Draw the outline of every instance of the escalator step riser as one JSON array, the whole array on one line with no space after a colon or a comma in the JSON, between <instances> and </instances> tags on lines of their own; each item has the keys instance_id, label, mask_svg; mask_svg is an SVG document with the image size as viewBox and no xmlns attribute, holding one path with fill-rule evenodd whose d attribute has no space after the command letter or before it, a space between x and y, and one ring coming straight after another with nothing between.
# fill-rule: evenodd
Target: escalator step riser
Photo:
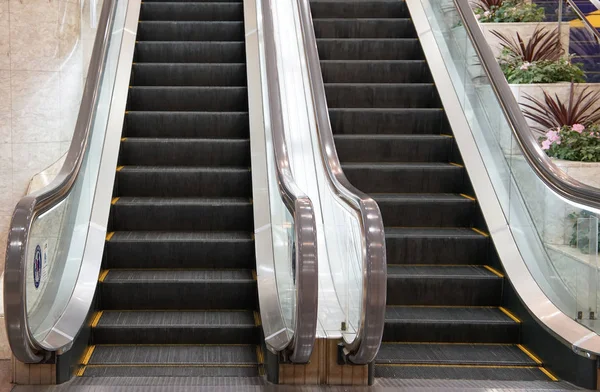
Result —
<instances>
[{"instance_id":1,"label":"escalator step riser","mask_svg":"<svg viewBox=\"0 0 600 392\"><path fill-rule=\"evenodd\" d=\"M246 70L244 64L181 64L177 63L169 64L138 64L133 64L132 75L132 85L139 86L242 86L246 86Z\"/></svg>"},{"instance_id":2,"label":"escalator step riser","mask_svg":"<svg viewBox=\"0 0 600 392\"><path fill-rule=\"evenodd\" d=\"M244 41L244 31L243 22L140 22L138 26L137 37L137 41Z\"/></svg>"},{"instance_id":3,"label":"escalator step riser","mask_svg":"<svg viewBox=\"0 0 600 392\"><path fill-rule=\"evenodd\" d=\"M372 1L350 2L343 3L338 1L327 1L311 2L311 11L313 18L404 18L409 17L408 10L404 2L392 0L384 1Z\"/></svg>"},{"instance_id":4,"label":"escalator step riser","mask_svg":"<svg viewBox=\"0 0 600 392\"><path fill-rule=\"evenodd\" d=\"M405 39L388 40L384 39L380 40L374 39L369 40L331 39L322 39L317 41L320 60L344 60L348 59L355 60L419 60L425 58L418 40L414 38L407 38Z\"/></svg>"},{"instance_id":5,"label":"escalator step riser","mask_svg":"<svg viewBox=\"0 0 600 392\"><path fill-rule=\"evenodd\" d=\"M451 133L444 113L442 109L429 109L425 110L411 109L398 111L392 110L387 111L383 110L364 110L356 109L352 110L336 109L330 109L329 112L333 134L430 134Z\"/></svg>"},{"instance_id":6,"label":"escalator step riser","mask_svg":"<svg viewBox=\"0 0 600 392\"><path fill-rule=\"evenodd\" d=\"M95 344L247 344L253 342L258 342L260 334L259 327L252 326L248 327L242 327L223 325L212 328L192 327L176 326L151 327L141 326L137 327L115 328L96 327L93 331L94 340Z\"/></svg>"},{"instance_id":7,"label":"escalator step riser","mask_svg":"<svg viewBox=\"0 0 600 392\"><path fill-rule=\"evenodd\" d=\"M340 85L336 85L326 84L325 89L329 108L442 108L436 89L433 84L391 84L363 85L365 84L351 85L346 84Z\"/></svg>"},{"instance_id":8,"label":"escalator step riser","mask_svg":"<svg viewBox=\"0 0 600 392\"><path fill-rule=\"evenodd\" d=\"M141 63L240 63L245 62L245 45L243 41L241 42L137 42L135 52L135 61Z\"/></svg>"},{"instance_id":9,"label":"escalator step riser","mask_svg":"<svg viewBox=\"0 0 600 392\"><path fill-rule=\"evenodd\" d=\"M112 221L112 229L116 231L226 231L230 230L243 231L253 231L253 212L251 202L232 204L219 204L188 205L175 202L171 204L162 203L153 205L146 203L137 205L129 203L125 205L118 203L112 207L111 215Z\"/></svg>"},{"instance_id":10,"label":"escalator step riser","mask_svg":"<svg viewBox=\"0 0 600 392\"><path fill-rule=\"evenodd\" d=\"M140 20L145 21L239 21L243 20L243 5L241 2L237 3L227 3L215 4L196 2L190 2L177 4L166 2L167 3L157 2L143 2L141 5Z\"/></svg>"},{"instance_id":11,"label":"escalator step riser","mask_svg":"<svg viewBox=\"0 0 600 392\"><path fill-rule=\"evenodd\" d=\"M250 145L248 140L173 140L155 139L145 140L127 139L121 144L120 165L157 166L231 166L250 167Z\"/></svg>"},{"instance_id":12,"label":"escalator step riser","mask_svg":"<svg viewBox=\"0 0 600 392\"><path fill-rule=\"evenodd\" d=\"M251 174L249 170L232 170L228 172L212 170L188 170L175 168L171 170L129 170L125 168L117 173L117 185L120 196L161 197L251 197Z\"/></svg>"},{"instance_id":13,"label":"escalator step riser","mask_svg":"<svg viewBox=\"0 0 600 392\"><path fill-rule=\"evenodd\" d=\"M386 235L386 252L388 264L427 264L454 265L471 264L475 261L482 261L487 259L487 255L489 244L489 239L482 236L475 238L441 237L443 236L429 237L392 237Z\"/></svg>"},{"instance_id":14,"label":"escalator step riser","mask_svg":"<svg viewBox=\"0 0 600 392\"><path fill-rule=\"evenodd\" d=\"M405 202L383 201L376 200L379 206L385 226L406 227L425 227L429 225L437 227L469 227L472 223L472 218L475 211L476 203L469 200L449 202L437 202L426 199L421 202L417 201Z\"/></svg>"},{"instance_id":15,"label":"escalator step riser","mask_svg":"<svg viewBox=\"0 0 600 392\"><path fill-rule=\"evenodd\" d=\"M224 113L208 112L201 113L169 112L130 112L126 114L124 137L157 137L180 138L249 138L249 120L247 112Z\"/></svg>"},{"instance_id":16,"label":"escalator step riser","mask_svg":"<svg viewBox=\"0 0 600 392\"><path fill-rule=\"evenodd\" d=\"M257 366L242 366L238 367L226 366L188 366L183 365L179 366L90 366L86 367L84 377L190 377L205 377L208 383L206 386L218 389L223 386L221 383L226 382L228 377L242 378L251 378L246 385L264 385L262 377L259 377L259 371ZM236 385L235 381L231 380L231 385ZM222 376L224 379L219 380ZM216 385L213 383L220 383Z\"/></svg>"},{"instance_id":17,"label":"escalator step riser","mask_svg":"<svg viewBox=\"0 0 600 392\"><path fill-rule=\"evenodd\" d=\"M420 139L388 138L373 138L368 136L361 138L353 138L335 137L335 144L340 161L347 163L354 162L448 162L450 159L450 154L453 142L453 139L446 137Z\"/></svg>"},{"instance_id":18,"label":"escalator step riser","mask_svg":"<svg viewBox=\"0 0 600 392\"><path fill-rule=\"evenodd\" d=\"M317 38L416 38L416 33L413 25L410 19L361 19L350 20L338 19L314 19L313 22L315 30L315 34Z\"/></svg>"},{"instance_id":19,"label":"escalator step riser","mask_svg":"<svg viewBox=\"0 0 600 392\"><path fill-rule=\"evenodd\" d=\"M464 188L463 184L464 178L464 169L452 165L436 168L415 165L415 167L391 168L381 168L381 166L355 168L343 165L343 169L349 181L360 190L369 193L460 193Z\"/></svg>"},{"instance_id":20,"label":"escalator step riser","mask_svg":"<svg viewBox=\"0 0 600 392\"><path fill-rule=\"evenodd\" d=\"M129 89L128 104L128 110L133 111L143 110L148 111L248 111L247 91L245 87L186 87L182 88L166 87L133 87Z\"/></svg>"},{"instance_id":21,"label":"escalator step riser","mask_svg":"<svg viewBox=\"0 0 600 392\"><path fill-rule=\"evenodd\" d=\"M324 83L428 83L433 81L428 67L426 61L400 61L386 62L382 61L354 62L339 61L334 62L322 61L321 66Z\"/></svg>"},{"instance_id":22,"label":"escalator step riser","mask_svg":"<svg viewBox=\"0 0 600 392\"><path fill-rule=\"evenodd\" d=\"M387 305L450 306L496 306L500 305L502 290L502 279L444 276L434 278L388 276L387 285Z\"/></svg>"},{"instance_id":23,"label":"escalator step riser","mask_svg":"<svg viewBox=\"0 0 600 392\"><path fill-rule=\"evenodd\" d=\"M456 323L447 323L437 320L428 321L425 320L417 322L386 322L384 327L383 342L423 342L446 343L461 343L465 342L474 343L514 343L519 341L520 331L520 326L516 323L476 323L472 322Z\"/></svg>"},{"instance_id":24,"label":"escalator step riser","mask_svg":"<svg viewBox=\"0 0 600 392\"><path fill-rule=\"evenodd\" d=\"M114 239L106 243L105 259L106 268L154 268L158 269L169 268L255 268L254 240L248 239L221 241L165 241L161 242L155 241L118 241Z\"/></svg>"},{"instance_id":25,"label":"escalator step riser","mask_svg":"<svg viewBox=\"0 0 600 392\"><path fill-rule=\"evenodd\" d=\"M230 309L256 309L258 305L257 300L257 289L255 281L213 281L197 282L179 281L156 283L158 282L112 283L104 281L100 286L100 301L103 309L110 310L198 310L207 309L221 310Z\"/></svg>"},{"instance_id":26,"label":"escalator step riser","mask_svg":"<svg viewBox=\"0 0 600 392\"><path fill-rule=\"evenodd\" d=\"M434 379L457 380L487 380L510 381L518 380L523 381L550 381L550 379L537 367L525 368L479 367L443 367L433 366L429 367L409 366L385 366L380 365L375 367L375 377L385 377L411 379Z\"/></svg>"}]
</instances>

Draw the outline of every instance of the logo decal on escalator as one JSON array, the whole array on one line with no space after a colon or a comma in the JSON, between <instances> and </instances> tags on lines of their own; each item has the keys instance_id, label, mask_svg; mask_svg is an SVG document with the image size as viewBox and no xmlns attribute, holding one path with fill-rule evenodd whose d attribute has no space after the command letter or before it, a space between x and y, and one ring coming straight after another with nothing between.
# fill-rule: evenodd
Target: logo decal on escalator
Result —
<instances>
[{"instance_id":1,"label":"logo decal on escalator","mask_svg":"<svg viewBox=\"0 0 600 392\"><path fill-rule=\"evenodd\" d=\"M37 245L35 249L33 268L33 272L34 284L35 288L38 289L40 283L42 270L42 254L40 245Z\"/></svg>"}]
</instances>

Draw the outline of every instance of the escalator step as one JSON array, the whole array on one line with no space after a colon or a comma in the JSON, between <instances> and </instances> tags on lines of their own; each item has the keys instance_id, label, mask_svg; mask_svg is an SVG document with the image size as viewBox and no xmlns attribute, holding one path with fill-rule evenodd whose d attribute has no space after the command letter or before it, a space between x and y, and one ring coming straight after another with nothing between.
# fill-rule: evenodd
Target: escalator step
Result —
<instances>
[{"instance_id":1,"label":"escalator step","mask_svg":"<svg viewBox=\"0 0 600 392\"><path fill-rule=\"evenodd\" d=\"M379 206L385 225L389 227L424 227L428 225L436 227L469 227L472 223L473 215L476 210L476 201L461 195L438 193L434 194L370 194Z\"/></svg>"},{"instance_id":2,"label":"escalator step","mask_svg":"<svg viewBox=\"0 0 600 392\"><path fill-rule=\"evenodd\" d=\"M463 344L391 343L382 343L376 359L376 364L449 364L472 365L511 366L536 366L540 363L534 360L516 345L480 344Z\"/></svg>"},{"instance_id":3,"label":"escalator step","mask_svg":"<svg viewBox=\"0 0 600 392\"><path fill-rule=\"evenodd\" d=\"M503 278L495 274L482 266L422 266L388 265L387 294L387 305L454 306L499 306L501 301Z\"/></svg>"},{"instance_id":4,"label":"escalator step","mask_svg":"<svg viewBox=\"0 0 600 392\"><path fill-rule=\"evenodd\" d=\"M362 135L387 134L395 135L416 134L420 135L427 134L439 135L441 133L451 134L450 128L447 122L443 109L439 108L389 108L385 109L379 108L368 109L360 108L329 108L329 114L333 133L338 135L343 134L358 134Z\"/></svg>"},{"instance_id":5,"label":"escalator step","mask_svg":"<svg viewBox=\"0 0 600 392\"><path fill-rule=\"evenodd\" d=\"M354 39L322 38L317 40L319 56L320 60L396 60L400 59L409 60L420 60L425 58L417 38L379 39L375 38L371 39Z\"/></svg>"},{"instance_id":6,"label":"escalator step","mask_svg":"<svg viewBox=\"0 0 600 392\"><path fill-rule=\"evenodd\" d=\"M145 21L238 21L243 19L243 6L242 2L224 2L220 4L216 4L197 2L176 3L170 2L163 2L162 1L142 2L140 14L140 20Z\"/></svg>"},{"instance_id":7,"label":"escalator step","mask_svg":"<svg viewBox=\"0 0 600 392\"><path fill-rule=\"evenodd\" d=\"M456 366L445 366L435 365L431 366L419 365L402 365L398 366L392 365L377 365L375 368L375 377L384 377L414 379L434 379L457 380L494 380L511 381L515 380L526 381L550 381L551 379L538 367L520 367Z\"/></svg>"},{"instance_id":8,"label":"escalator step","mask_svg":"<svg viewBox=\"0 0 600 392\"><path fill-rule=\"evenodd\" d=\"M394 0L377 1L346 2L321 0L319 1L312 1L310 4L313 18L340 18L344 17L351 18L399 18L410 17L405 3Z\"/></svg>"},{"instance_id":9,"label":"escalator step","mask_svg":"<svg viewBox=\"0 0 600 392\"><path fill-rule=\"evenodd\" d=\"M128 138L121 143L120 165L157 166L235 166L250 167L250 143L248 139L202 139L168 138Z\"/></svg>"},{"instance_id":10,"label":"escalator step","mask_svg":"<svg viewBox=\"0 0 600 392\"><path fill-rule=\"evenodd\" d=\"M317 38L416 38L416 33L413 25L410 19L349 19L325 18L323 19L313 19L313 23L315 30L315 34Z\"/></svg>"},{"instance_id":11,"label":"escalator step","mask_svg":"<svg viewBox=\"0 0 600 392\"><path fill-rule=\"evenodd\" d=\"M520 324L504 313L499 308L489 307L447 307L395 306L388 306L386 312L386 320L383 337L383 342L404 342L471 343L493 343L497 344L518 342L519 336Z\"/></svg>"},{"instance_id":12,"label":"escalator step","mask_svg":"<svg viewBox=\"0 0 600 392\"><path fill-rule=\"evenodd\" d=\"M246 87L218 87L214 86L206 87L154 87L146 86L140 87L134 86L129 89L128 105L128 110L161 111L248 111L247 92Z\"/></svg>"},{"instance_id":13,"label":"escalator step","mask_svg":"<svg viewBox=\"0 0 600 392\"><path fill-rule=\"evenodd\" d=\"M355 162L438 162L448 162L451 158L450 154L454 140L450 137L441 135L335 135L334 138L336 147L340 160L346 163Z\"/></svg>"},{"instance_id":14,"label":"escalator step","mask_svg":"<svg viewBox=\"0 0 600 392\"><path fill-rule=\"evenodd\" d=\"M246 86L246 73L245 64L241 63L211 63L207 64L199 63L137 63L133 65L131 84L137 86Z\"/></svg>"},{"instance_id":15,"label":"escalator step","mask_svg":"<svg viewBox=\"0 0 600 392\"><path fill-rule=\"evenodd\" d=\"M243 40L244 34L244 29L243 22L233 21L208 21L195 22L185 21L181 22L169 21L140 21L138 26L137 37L137 41L238 41Z\"/></svg>"},{"instance_id":16,"label":"escalator step","mask_svg":"<svg viewBox=\"0 0 600 392\"><path fill-rule=\"evenodd\" d=\"M163 112L131 111L126 114L126 122L124 136L129 137L146 137L151 138L156 137L179 138L249 138L249 127L248 112Z\"/></svg>"},{"instance_id":17,"label":"escalator step","mask_svg":"<svg viewBox=\"0 0 600 392\"><path fill-rule=\"evenodd\" d=\"M134 58L136 62L141 63L145 62L152 63L239 63L245 61L245 44L243 41L239 42L169 42L151 41L149 42L137 42Z\"/></svg>"},{"instance_id":18,"label":"escalator step","mask_svg":"<svg viewBox=\"0 0 600 392\"><path fill-rule=\"evenodd\" d=\"M324 83L430 83L432 79L427 63L423 60L393 60L378 61L368 60L364 61L336 60L321 61L321 67Z\"/></svg>"},{"instance_id":19,"label":"escalator step","mask_svg":"<svg viewBox=\"0 0 600 392\"><path fill-rule=\"evenodd\" d=\"M430 83L416 83L362 84L343 83L341 84L326 84L325 89L327 97L327 101L330 108L441 108L441 104L435 86Z\"/></svg>"},{"instance_id":20,"label":"escalator step","mask_svg":"<svg viewBox=\"0 0 600 392\"><path fill-rule=\"evenodd\" d=\"M254 385L258 386L264 384L263 377L259 376L259 368L255 365L219 366L212 365L208 366L188 366L184 365L170 366L150 366L146 365L138 366L132 366L122 365L112 366L92 365L85 368L84 376L89 377L113 377L117 378L126 377L130 378L135 377L150 378L154 380L158 377L172 378L173 377L200 377L204 379L203 386L218 388L226 384L229 388L233 385L240 385L240 379L244 380L242 385L247 386ZM213 381L205 385L207 383L206 379ZM151 390L149 386L146 390ZM211 385L215 383L218 385Z\"/></svg>"},{"instance_id":21,"label":"escalator step","mask_svg":"<svg viewBox=\"0 0 600 392\"><path fill-rule=\"evenodd\" d=\"M257 309L257 287L251 270L140 270L122 270L114 269L109 271L107 275L100 285L100 302L104 310L212 310L235 309Z\"/></svg>"},{"instance_id":22,"label":"escalator step","mask_svg":"<svg viewBox=\"0 0 600 392\"><path fill-rule=\"evenodd\" d=\"M486 260L489 243L489 238L473 230L465 228L396 228L386 227L385 231L386 239L387 260L389 264L431 264L454 265L468 264L478 260Z\"/></svg>"},{"instance_id":23,"label":"escalator step","mask_svg":"<svg viewBox=\"0 0 600 392\"><path fill-rule=\"evenodd\" d=\"M370 193L461 193L464 188L464 168L445 163L343 163L342 167L349 181L355 186L365 192Z\"/></svg>"},{"instance_id":24,"label":"escalator step","mask_svg":"<svg viewBox=\"0 0 600 392\"><path fill-rule=\"evenodd\" d=\"M258 341L260 332L252 311L135 311L131 312L123 311L107 311L102 313L100 318L94 329L94 340L96 344L143 344L150 341L156 344L242 344Z\"/></svg>"},{"instance_id":25,"label":"escalator step","mask_svg":"<svg viewBox=\"0 0 600 392\"><path fill-rule=\"evenodd\" d=\"M250 197L251 191L251 176L249 168L199 167L162 167L140 166L126 166L117 172L117 185L120 196L189 197Z\"/></svg>"},{"instance_id":26,"label":"escalator step","mask_svg":"<svg viewBox=\"0 0 600 392\"><path fill-rule=\"evenodd\" d=\"M253 216L252 205L250 199L232 198L152 198L124 197L119 199L112 205L112 229L116 231L242 231L253 231Z\"/></svg>"},{"instance_id":27,"label":"escalator step","mask_svg":"<svg viewBox=\"0 0 600 392\"><path fill-rule=\"evenodd\" d=\"M106 244L105 258L106 268L233 268L255 268L254 242L249 232L187 232L183 233L171 232L115 232Z\"/></svg>"}]
</instances>

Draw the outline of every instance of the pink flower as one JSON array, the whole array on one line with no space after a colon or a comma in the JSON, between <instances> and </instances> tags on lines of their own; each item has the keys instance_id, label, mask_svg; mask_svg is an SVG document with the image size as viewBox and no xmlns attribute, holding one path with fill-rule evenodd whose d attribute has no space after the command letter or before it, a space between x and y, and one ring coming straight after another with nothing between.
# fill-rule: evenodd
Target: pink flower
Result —
<instances>
[{"instance_id":1,"label":"pink flower","mask_svg":"<svg viewBox=\"0 0 600 392\"><path fill-rule=\"evenodd\" d=\"M572 126L572 130L579 133L582 133L585 128L585 126L581 124L575 124Z\"/></svg>"},{"instance_id":2,"label":"pink flower","mask_svg":"<svg viewBox=\"0 0 600 392\"><path fill-rule=\"evenodd\" d=\"M489 17L491 13L490 11L486 11L482 14L486 17Z\"/></svg>"},{"instance_id":3,"label":"pink flower","mask_svg":"<svg viewBox=\"0 0 600 392\"><path fill-rule=\"evenodd\" d=\"M546 137L547 139L550 143L559 142L561 138L558 132L559 131L555 131L551 130L546 133Z\"/></svg>"},{"instance_id":4,"label":"pink flower","mask_svg":"<svg viewBox=\"0 0 600 392\"><path fill-rule=\"evenodd\" d=\"M544 140L542 143L542 149L544 150L548 150L551 146L552 144L553 143L548 140Z\"/></svg>"},{"instance_id":5,"label":"pink flower","mask_svg":"<svg viewBox=\"0 0 600 392\"><path fill-rule=\"evenodd\" d=\"M527 70L531 65L532 64L528 62L524 62L521 66L520 69L523 70Z\"/></svg>"},{"instance_id":6,"label":"pink flower","mask_svg":"<svg viewBox=\"0 0 600 392\"><path fill-rule=\"evenodd\" d=\"M481 18L481 14L475 14L475 18L478 20Z\"/></svg>"}]
</instances>

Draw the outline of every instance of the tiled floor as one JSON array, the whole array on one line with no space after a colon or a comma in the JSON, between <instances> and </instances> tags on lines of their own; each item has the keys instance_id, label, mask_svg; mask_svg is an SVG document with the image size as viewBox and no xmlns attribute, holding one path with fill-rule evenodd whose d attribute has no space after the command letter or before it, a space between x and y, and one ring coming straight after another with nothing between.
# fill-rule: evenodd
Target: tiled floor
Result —
<instances>
[{"instance_id":1,"label":"tiled floor","mask_svg":"<svg viewBox=\"0 0 600 392\"><path fill-rule=\"evenodd\" d=\"M10 382L11 380L11 369L10 360L0 360L0 392L7 392L12 390L13 386Z\"/></svg>"}]
</instances>

